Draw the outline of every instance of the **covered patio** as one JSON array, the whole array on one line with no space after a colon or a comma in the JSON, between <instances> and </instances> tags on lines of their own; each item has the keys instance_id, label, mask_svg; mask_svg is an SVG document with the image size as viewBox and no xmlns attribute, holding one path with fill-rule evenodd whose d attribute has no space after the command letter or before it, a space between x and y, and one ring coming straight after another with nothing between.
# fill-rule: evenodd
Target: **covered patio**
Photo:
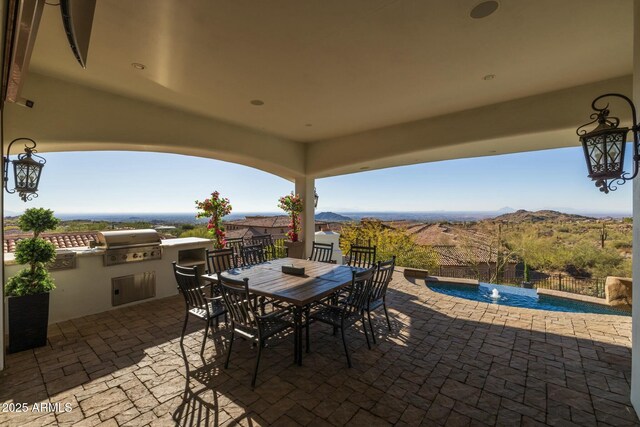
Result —
<instances>
[{"instance_id":1,"label":"covered patio","mask_svg":"<svg viewBox=\"0 0 640 427\"><path fill-rule=\"evenodd\" d=\"M390 1L314 2L283 1L281 9L260 2L141 0L100 0L96 6L87 69L80 68L69 48L57 5L46 5L19 103L2 103L3 153L11 140L25 136L37 140L39 151L155 151L213 158L254 167L289 180L303 199L312 201L316 179L410 164L577 146L576 128L588 119L592 99L604 93L622 93L640 103L640 45L640 1L603 2L598 0L499 2L494 14L474 18L475 1L435 2ZM340 343L327 329L313 324L312 350L302 367L294 367L290 335L265 352L255 392L248 386L254 350L247 345L237 353L229 370L222 369L226 333L224 327L207 347L205 364L198 358L202 330L194 325L185 347L190 369L186 370L179 342L184 307L179 295L52 324L47 347L11 355L0 352L0 402L29 404L29 412L0 413L0 423L15 425L75 424L94 425L238 424L243 425L375 425L392 424L417 425L638 425L635 408L640 408L640 307L630 317L556 313L470 302L432 292L420 281L405 279L399 267L389 292L393 332L377 319L379 342L370 352L357 332L349 331L355 368L347 370ZM634 183L634 257L640 260L640 186ZM314 206L305 204L302 238L309 253L314 233ZM4 304L0 304L0 323L6 332ZM34 412L33 403L55 404ZM634 278L640 277L640 263L634 263ZM0 332L0 349L6 347L5 334ZM2 5L3 15L17 1ZM31 100L33 109L19 105ZM626 111L614 101L612 109Z\"/></svg>"},{"instance_id":2,"label":"covered patio","mask_svg":"<svg viewBox=\"0 0 640 427\"><path fill-rule=\"evenodd\" d=\"M203 330L193 328L185 342L190 369L188 382L179 342L183 316L182 300L177 296L52 325L49 347L8 356L8 368L0 381L0 402L61 403L61 411L2 414L3 423L14 425L49 425L59 423L86 425L219 425L435 425L637 425L639 421L629 401L631 374L631 318L620 316L555 313L472 302L435 293L427 288L423 280L405 278L399 267L390 286L389 301L393 332L387 332L383 316L374 318L379 343L368 351L361 331L352 330L348 333L355 367L347 369L339 338L331 335L329 328L314 324L311 329L313 346L302 367L294 366L291 334L266 350L255 391L248 386L256 350L246 342L237 344L229 370L223 368L227 330L223 325L206 347L204 364L198 355ZM63 403L70 403L74 409L65 413Z\"/></svg>"}]
</instances>

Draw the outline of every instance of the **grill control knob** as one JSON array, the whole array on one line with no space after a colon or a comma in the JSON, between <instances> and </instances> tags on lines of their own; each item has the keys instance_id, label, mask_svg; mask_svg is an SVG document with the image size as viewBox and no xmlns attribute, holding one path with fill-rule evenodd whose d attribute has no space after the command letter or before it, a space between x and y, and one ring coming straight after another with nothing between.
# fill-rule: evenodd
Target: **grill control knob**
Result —
<instances>
[{"instance_id":1,"label":"grill control knob","mask_svg":"<svg viewBox=\"0 0 640 427\"><path fill-rule=\"evenodd\" d=\"M144 252L146 253L143 253L143 257L145 258L148 257L148 253Z\"/></svg>"},{"instance_id":2,"label":"grill control knob","mask_svg":"<svg viewBox=\"0 0 640 427\"><path fill-rule=\"evenodd\" d=\"M139 257L139 254L135 253L134 253L132 257L134 258L134 259Z\"/></svg>"}]
</instances>

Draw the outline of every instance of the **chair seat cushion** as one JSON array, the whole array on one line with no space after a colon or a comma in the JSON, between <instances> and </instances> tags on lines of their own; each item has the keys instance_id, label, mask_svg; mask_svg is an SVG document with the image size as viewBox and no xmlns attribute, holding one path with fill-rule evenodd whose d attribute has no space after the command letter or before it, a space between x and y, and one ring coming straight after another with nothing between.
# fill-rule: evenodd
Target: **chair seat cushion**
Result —
<instances>
[{"instance_id":1,"label":"chair seat cushion","mask_svg":"<svg viewBox=\"0 0 640 427\"><path fill-rule=\"evenodd\" d=\"M209 319L213 319L217 317L226 313L225 307L221 300L217 299L208 302L209 312ZM207 319L207 312L206 308L202 307L197 307L189 310L190 313L198 317L203 319Z\"/></svg>"},{"instance_id":2,"label":"chair seat cushion","mask_svg":"<svg viewBox=\"0 0 640 427\"><path fill-rule=\"evenodd\" d=\"M311 313L309 317L312 319L336 326L341 326L343 323L343 311L342 307L326 306L321 306L323 307ZM355 313L351 315L344 318L344 326L349 325L357 322L361 315Z\"/></svg>"}]
</instances>

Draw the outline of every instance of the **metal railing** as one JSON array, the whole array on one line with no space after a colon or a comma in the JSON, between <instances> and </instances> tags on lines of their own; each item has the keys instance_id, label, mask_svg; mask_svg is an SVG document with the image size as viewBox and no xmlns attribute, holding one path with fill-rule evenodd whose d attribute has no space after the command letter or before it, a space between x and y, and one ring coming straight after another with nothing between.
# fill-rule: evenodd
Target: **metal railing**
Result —
<instances>
[{"instance_id":1,"label":"metal railing","mask_svg":"<svg viewBox=\"0 0 640 427\"><path fill-rule=\"evenodd\" d=\"M606 278L585 278L575 277L564 274L545 274L533 271L528 280L532 287L562 291L601 298L605 298L605 286ZM452 270L443 272L443 276L455 278L474 279L481 282L492 283L515 286L522 286L525 277L521 274L500 275L497 279L493 276L487 273L482 272L478 273L468 271Z\"/></svg>"}]
</instances>

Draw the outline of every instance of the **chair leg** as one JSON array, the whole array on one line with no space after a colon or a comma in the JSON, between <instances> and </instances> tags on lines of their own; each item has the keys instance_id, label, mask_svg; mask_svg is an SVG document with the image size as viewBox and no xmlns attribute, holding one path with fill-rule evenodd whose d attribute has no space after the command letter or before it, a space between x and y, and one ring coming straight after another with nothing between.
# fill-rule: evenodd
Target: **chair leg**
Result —
<instances>
[{"instance_id":1,"label":"chair leg","mask_svg":"<svg viewBox=\"0 0 640 427\"><path fill-rule=\"evenodd\" d=\"M185 318L181 334L180 344L183 346L183 342L187 326L189 317L189 313L188 312L185 314Z\"/></svg>"},{"instance_id":2,"label":"chair leg","mask_svg":"<svg viewBox=\"0 0 640 427\"><path fill-rule=\"evenodd\" d=\"M201 357L203 357L206 341L209 329L210 320L207 320L206 324L205 331L201 348L201 352L200 353Z\"/></svg>"},{"instance_id":3,"label":"chair leg","mask_svg":"<svg viewBox=\"0 0 640 427\"><path fill-rule=\"evenodd\" d=\"M392 329L389 316L388 313L386 305L386 301L383 301L383 307L385 314L388 326L389 331L393 330Z\"/></svg>"},{"instance_id":4,"label":"chair leg","mask_svg":"<svg viewBox=\"0 0 640 427\"><path fill-rule=\"evenodd\" d=\"M234 332L232 329L229 341L229 345L226 359L224 367L226 369L228 368L232 347L234 340Z\"/></svg>"},{"instance_id":5,"label":"chair leg","mask_svg":"<svg viewBox=\"0 0 640 427\"><path fill-rule=\"evenodd\" d=\"M262 349L264 344L261 340L258 344L258 353L256 359L255 367L254 371L251 386L253 390L255 387L259 365L261 354Z\"/></svg>"},{"instance_id":6,"label":"chair leg","mask_svg":"<svg viewBox=\"0 0 640 427\"><path fill-rule=\"evenodd\" d=\"M345 351L346 357L347 357L348 367L351 368L352 366L351 360L347 344L345 336L345 329L346 328L342 327L341 330L342 339Z\"/></svg>"},{"instance_id":7,"label":"chair leg","mask_svg":"<svg viewBox=\"0 0 640 427\"><path fill-rule=\"evenodd\" d=\"M361 319L361 321L367 344L369 351L371 348L371 346L365 321L364 314L363 312Z\"/></svg>"},{"instance_id":8,"label":"chair leg","mask_svg":"<svg viewBox=\"0 0 640 427\"><path fill-rule=\"evenodd\" d=\"M310 338L309 334L310 332L309 315L309 311L308 309L306 314L305 329L306 349L307 354L310 350Z\"/></svg>"},{"instance_id":9,"label":"chair leg","mask_svg":"<svg viewBox=\"0 0 640 427\"><path fill-rule=\"evenodd\" d=\"M373 330L371 315L369 310L367 310L367 313L369 325L371 332L374 345L375 343L376 345L376 341L374 329Z\"/></svg>"}]
</instances>

